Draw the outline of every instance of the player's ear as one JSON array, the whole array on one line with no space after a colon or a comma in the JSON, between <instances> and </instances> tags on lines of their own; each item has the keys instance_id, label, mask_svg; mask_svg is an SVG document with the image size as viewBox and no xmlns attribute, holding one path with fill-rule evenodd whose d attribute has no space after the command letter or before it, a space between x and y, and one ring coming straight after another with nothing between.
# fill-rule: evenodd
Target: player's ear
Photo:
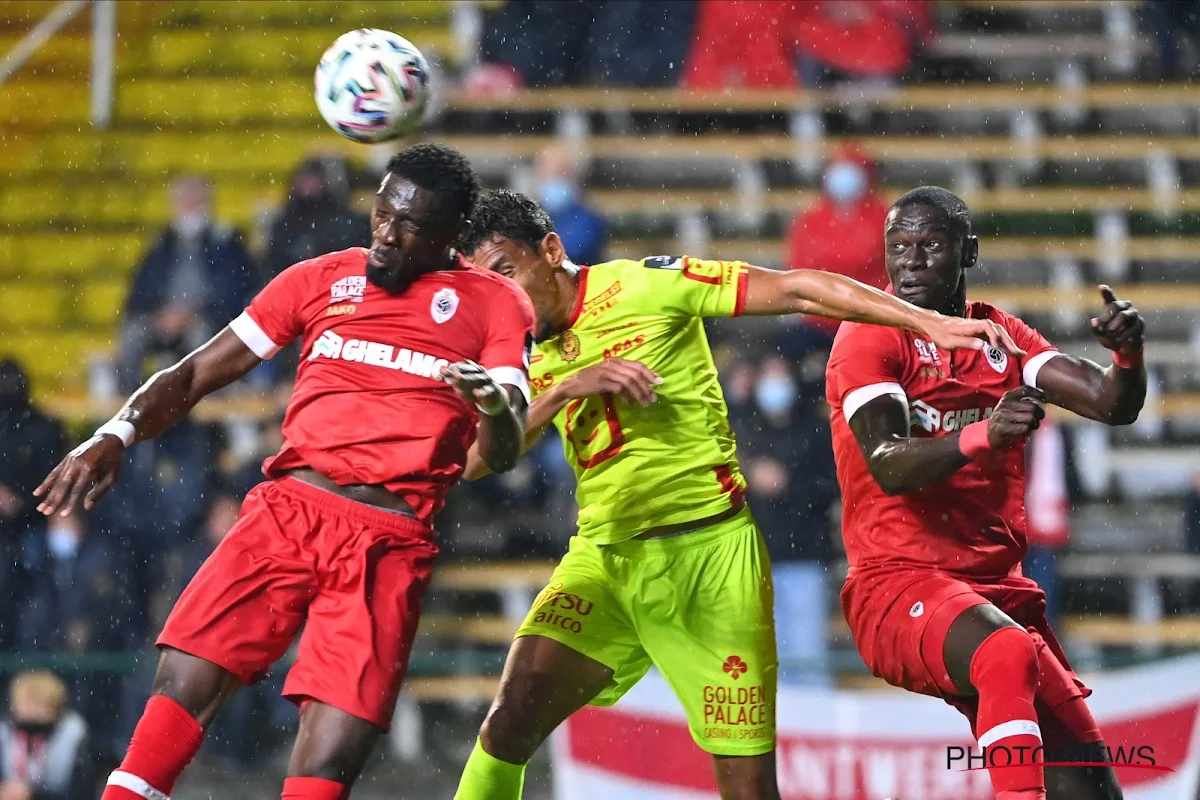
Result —
<instances>
[{"instance_id":1,"label":"player's ear","mask_svg":"<svg viewBox=\"0 0 1200 800\"><path fill-rule=\"evenodd\" d=\"M567 258L563 244L558 234L552 231L545 236L540 244L540 255L546 258L554 268L558 268Z\"/></svg>"},{"instance_id":2,"label":"player's ear","mask_svg":"<svg viewBox=\"0 0 1200 800\"><path fill-rule=\"evenodd\" d=\"M979 244L978 237L972 235L965 237L962 254L962 268L967 269L971 268L977 265L979 254Z\"/></svg>"},{"instance_id":3,"label":"player's ear","mask_svg":"<svg viewBox=\"0 0 1200 800\"><path fill-rule=\"evenodd\" d=\"M456 231L455 242L460 243L464 241L471 231L473 224L471 220L464 217L459 222Z\"/></svg>"}]
</instances>

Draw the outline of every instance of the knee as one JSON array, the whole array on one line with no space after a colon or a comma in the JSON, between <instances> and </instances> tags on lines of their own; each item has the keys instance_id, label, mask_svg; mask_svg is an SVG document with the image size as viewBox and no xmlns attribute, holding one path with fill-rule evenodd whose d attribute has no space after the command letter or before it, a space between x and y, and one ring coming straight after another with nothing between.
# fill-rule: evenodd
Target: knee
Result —
<instances>
[{"instance_id":1,"label":"knee","mask_svg":"<svg viewBox=\"0 0 1200 800\"><path fill-rule=\"evenodd\" d=\"M543 720L542 707L549 704L539 702L537 698L537 685L546 686L551 676L524 675L508 680L490 709L481 727L480 740L488 753L498 759L515 764L527 763L550 732Z\"/></svg>"},{"instance_id":2,"label":"knee","mask_svg":"<svg viewBox=\"0 0 1200 800\"><path fill-rule=\"evenodd\" d=\"M976 650L971 662L971 681L977 691L983 692L997 684L1018 688L1032 696L1036 691L1039 683L1039 657L1037 645L1027 631L1016 627L1005 627L989 635Z\"/></svg>"},{"instance_id":3,"label":"knee","mask_svg":"<svg viewBox=\"0 0 1200 800\"><path fill-rule=\"evenodd\" d=\"M217 666L192 657L166 650L161 659L152 685L151 694L165 696L179 705L203 727L207 728L215 718L225 698L236 690L237 684L233 677Z\"/></svg>"},{"instance_id":4,"label":"knee","mask_svg":"<svg viewBox=\"0 0 1200 800\"><path fill-rule=\"evenodd\" d=\"M529 761L545 737L539 732L535 715L529 703L499 698L488 713L480 729L480 740L487 753L500 760L515 764L523 764Z\"/></svg>"}]
</instances>

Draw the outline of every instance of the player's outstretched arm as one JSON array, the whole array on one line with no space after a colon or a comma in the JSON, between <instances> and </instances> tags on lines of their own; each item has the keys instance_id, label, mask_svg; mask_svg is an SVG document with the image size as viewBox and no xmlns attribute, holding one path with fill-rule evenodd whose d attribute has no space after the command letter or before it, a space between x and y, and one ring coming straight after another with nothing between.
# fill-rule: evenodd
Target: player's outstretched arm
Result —
<instances>
[{"instance_id":1,"label":"player's outstretched arm","mask_svg":"<svg viewBox=\"0 0 1200 800\"><path fill-rule=\"evenodd\" d=\"M892 495L909 493L940 482L975 459L987 458L991 452L1005 449L1031 433L1044 417L1040 390L1021 386L1005 394L988 420L973 423L952 434L935 438L909 438L910 421L906 404L896 396L886 395L871 400L856 411L849 422L872 475L885 493Z\"/></svg>"},{"instance_id":2,"label":"player's outstretched arm","mask_svg":"<svg viewBox=\"0 0 1200 800\"><path fill-rule=\"evenodd\" d=\"M662 379L642 364L617 357L579 371L537 396L529 407L525 428L522 454L532 448L546 427L572 400L609 393L620 395L629 402L647 406L656 400L654 387L662 384ZM491 473L480 452L478 441L468 452L464 477L468 480L475 480Z\"/></svg>"},{"instance_id":3,"label":"player's outstretched arm","mask_svg":"<svg viewBox=\"0 0 1200 800\"><path fill-rule=\"evenodd\" d=\"M898 298L838 274L804 269L780 271L749 266L743 313L749 315L776 315L799 313L898 328L918 333L944 349L980 349L987 343L1016 357L1024 355L1004 328L992 321L945 316L917 307Z\"/></svg>"},{"instance_id":4,"label":"player's outstretched arm","mask_svg":"<svg viewBox=\"0 0 1200 800\"><path fill-rule=\"evenodd\" d=\"M503 473L512 469L522 453L526 407L525 396L517 386L499 384L482 366L470 361L463 361L442 368L442 375L463 399L475 405L481 414L476 441L472 448L481 462L492 472Z\"/></svg>"},{"instance_id":5,"label":"player's outstretched arm","mask_svg":"<svg viewBox=\"0 0 1200 800\"><path fill-rule=\"evenodd\" d=\"M1145 321L1130 302L1117 300L1110 287L1101 285L1100 292L1105 307L1099 316L1091 320L1092 331L1101 344L1114 352L1113 364L1105 369L1090 361L1060 354L1047 361L1037 373L1037 385L1044 391L1048 401L1084 417L1111 425L1126 425L1135 422L1146 400L1147 375L1143 361Z\"/></svg>"},{"instance_id":6,"label":"player's outstretched arm","mask_svg":"<svg viewBox=\"0 0 1200 800\"><path fill-rule=\"evenodd\" d=\"M34 491L35 496L44 498L37 509L48 516L58 512L65 516L82 501L84 509L91 509L96 501L107 491L119 476L124 450L131 442L154 438L181 419L204 397L245 375L262 361L228 326L204 345L173 366L154 375L133 394L114 418L66 456Z\"/></svg>"}]
</instances>

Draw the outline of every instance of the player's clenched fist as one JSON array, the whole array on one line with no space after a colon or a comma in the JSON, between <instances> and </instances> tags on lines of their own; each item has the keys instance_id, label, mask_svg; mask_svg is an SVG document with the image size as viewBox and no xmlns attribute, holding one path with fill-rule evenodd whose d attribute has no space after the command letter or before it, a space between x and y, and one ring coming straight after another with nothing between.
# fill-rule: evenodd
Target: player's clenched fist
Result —
<instances>
[{"instance_id":1,"label":"player's clenched fist","mask_svg":"<svg viewBox=\"0 0 1200 800\"><path fill-rule=\"evenodd\" d=\"M655 387L663 383L662 378L641 363L620 358L613 358L581 370L562 383L560 390L564 397L573 399L605 394L619 395L632 403L648 406L656 400Z\"/></svg>"},{"instance_id":2,"label":"player's clenched fist","mask_svg":"<svg viewBox=\"0 0 1200 800\"><path fill-rule=\"evenodd\" d=\"M461 361L442 368L442 375L463 399L477 406L481 412L490 416L497 416L508 407L508 397L501 387L484 368L472 361Z\"/></svg>"},{"instance_id":3,"label":"player's clenched fist","mask_svg":"<svg viewBox=\"0 0 1200 800\"><path fill-rule=\"evenodd\" d=\"M1043 392L1035 388L1022 386L1005 393L995 408L988 422L988 443L993 450L1005 449L1017 441L1026 437L1039 427L1040 422L1045 416Z\"/></svg>"},{"instance_id":4,"label":"player's clenched fist","mask_svg":"<svg viewBox=\"0 0 1200 800\"><path fill-rule=\"evenodd\" d=\"M1131 302L1117 300L1111 288L1105 284L1098 287L1105 306L1100 315L1090 321L1093 333L1106 348L1130 356L1137 354L1142 350L1145 324L1140 312L1133 308Z\"/></svg>"},{"instance_id":5,"label":"player's clenched fist","mask_svg":"<svg viewBox=\"0 0 1200 800\"><path fill-rule=\"evenodd\" d=\"M90 510L96 501L113 485L120 473L125 445L119 437L111 434L98 434L76 447L59 463L34 491L35 498L45 496L37 510L49 517L57 511L66 516L76 507L82 496L84 509Z\"/></svg>"}]
</instances>

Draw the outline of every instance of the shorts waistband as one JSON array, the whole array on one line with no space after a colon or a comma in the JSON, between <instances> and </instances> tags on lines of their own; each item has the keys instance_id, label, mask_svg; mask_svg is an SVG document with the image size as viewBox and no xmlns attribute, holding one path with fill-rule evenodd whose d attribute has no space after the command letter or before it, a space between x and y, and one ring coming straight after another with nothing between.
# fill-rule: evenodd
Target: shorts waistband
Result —
<instances>
[{"instance_id":1,"label":"shorts waistband","mask_svg":"<svg viewBox=\"0 0 1200 800\"><path fill-rule=\"evenodd\" d=\"M432 527L410 515L396 512L358 502L312 485L290 476L283 476L272 481L281 491L315 506L320 507L373 526L390 529L414 535L422 539L431 540L435 537Z\"/></svg>"},{"instance_id":2,"label":"shorts waistband","mask_svg":"<svg viewBox=\"0 0 1200 800\"><path fill-rule=\"evenodd\" d=\"M691 532L661 538L645 539L632 538L609 544L597 545L614 554L628 556L642 556L669 555L699 548L715 543L725 537L736 533L740 527L753 522L748 506L744 506L738 513L728 518Z\"/></svg>"}]
</instances>

